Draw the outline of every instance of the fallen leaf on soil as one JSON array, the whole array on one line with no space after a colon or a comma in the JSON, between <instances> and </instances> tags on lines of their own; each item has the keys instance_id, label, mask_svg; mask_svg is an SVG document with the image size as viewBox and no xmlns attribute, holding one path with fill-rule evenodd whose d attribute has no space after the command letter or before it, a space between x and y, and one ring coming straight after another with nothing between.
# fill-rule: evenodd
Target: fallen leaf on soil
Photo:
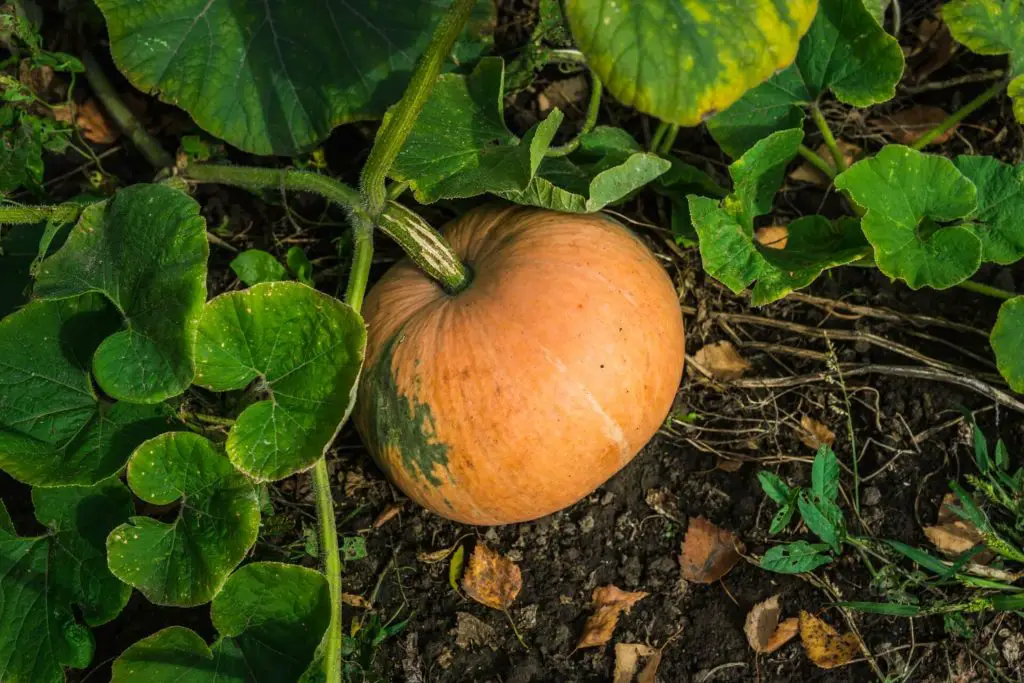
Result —
<instances>
[{"instance_id":1,"label":"fallen leaf on soil","mask_svg":"<svg viewBox=\"0 0 1024 683\"><path fill-rule=\"evenodd\" d=\"M626 592L611 584L594 589L592 596L592 605L596 611L587 619L580 641L577 645L577 649L601 646L607 643L611 638L621 613L628 613L634 604L649 594L645 592Z\"/></svg>"},{"instance_id":2,"label":"fallen leaf on soil","mask_svg":"<svg viewBox=\"0 0 1024 683\"><path fill-rule=\"evenodd\" d=\"M724 457L718 457L716 464L716 469L730 473L734 473L740 470L743 465L743 461L739 460L723 458Z\"/></svg>"},{"instance_id":3,"label":"fallen leaf on soil","mask_svg":"<svg viewBox=\"0 0 1024 683\"><path fill-rule=\"evenodd\" d=\"M896 142L905 145L913 144L926 133L948 117L947 112L938 107L927 105L916 105L910 108L885 117L871 120L870 123L878 127ZM955 132L955 126L943 133L932 141L930 145L941 144L949 140Z\"/></svg>"},{"instance_id":4,"label":"fallen leaf on soil","mask_svg":"<svg viewBox=\"0 0 1024 683\"><path fill-rule=\"evenodd\" d=\"M457 612L456 645L462 649L468 649L472 647L486 646L494 650L499 649L495 631L492 627L473 615L465 612Z\"/></svg>"},{"instance_id":5,"label":"fallen leaf on soil","mask_svg":"<svg viewBox=\"0 0 1024 683\"><path fill-rule=\"evenodd\" d=\"M647 663L641 671L636 680L636 683L656 683L657 672L661 662L663 654L663 650L659 649L648 659Z\"/></svg>"},{"instance_id":6,"label":"fallen leaf on soil","mask_svg":"<svg viewBox=\"0 0 1024 683\"><path fill-rule=\"evenodd\" d=\"M615 661L613 683L632 683L641 657L645 658L653 655L658 651L642 643L621 644L615 644Z\"/></svg>"},{"instance_id":7,"label":"fallen leaf on soil","mask_svg":"<svg viewBox=\"0 0 1024 683\"><path fill-rule=\"evenodd\" d=\"M810 183L822 187L828 187L832 180L814 166L808 162L804 162L787 176L793 181ZM852 165L860 156L863 150L859 146L841 139L836 141L847 166ZM825 144L821 144L815 152L831 167L835 167L831 153Z\"/></svg>"},{"instance_id":8,"label":"fallen leaf on soil","mask_svg":"<svg viewBox=\"0 0 1024 683\"><path fill-rule=\"evenodd\" d=\"M933 73L947 64L954 53L956 45L947 26L941 20L930 17L925 17L918 26L915 32L917 41L915 45L909 49L907 56L912 62L907 69L908 75L912 74L914 80L919 83L924 81Z\"/></svg>"},{"instance_id":9,"label":"fallen leaf on soil","mask_svg":"<svg viewBox=\"0 0 1024 683\"><path fill-rule=\"evenodd\" d=\"M728 341L721 341L705 345L694 354L694 361L714 377L720 379L737 379L751 369L751 365L739 355L732 343Z\"/></svg>"},{"instance_id":10,"label":"fallen leaf on soil","mask_svg":"<svg viewBox=\"0 0 1024 683\"><path fill-rule=\"evenodd\" d=\"M810 448L816 450L825 445L830 446L834 443L836 436L826 425L806 415L801 417L800 428L798 434L801 442Z\"/></svg>"},{"instance_id":11,"label":"fallen leaf on soil","mask_svg":"<svg viewBox=\"0 0 1024 683\"><path fill-rule=\"evenodd\" d=\"M691 518L682 546L682 550L679 559L683 577L688 581L698 583L712 583L722 578L736 565L740 558L737 546L742 547L733 533L718 527L702 517Z\"/></svg>"},{"instance_id":12,"label":"fallen leaf on soil","mask_svg":"<svg viewBox=\"0 0 1024 683\"><path fill-rule=\"evenodd\" d=\"M458 586L458 580L463 573L465 554L465 546L459 544L451 558L449 565L448 579L451 587L456 594L460 594Z\"/></svg>"},{"instance_id":13,"label":"fallen leaf on soil","mask_svg":"<svg viewBox=\"0 0 1024 683\"><path fill-rule=\"evenodd\" d=\"M785 249L788 239L788 227L774 225L758 228L755 233L755 238L759 244L767 248L782 250Z\"/></svg>"},{"instance_id":14,"label":"fallen leaf on soil","mask_svg":"<svg viewBox=\"0 0 1024 683\"><path fill-rule=\"evenodd\" d=\"M417 559L422 562L429 564L440 562L448 558L459 547L457 543L449 548L445 548L429 552L421 552L417 554Z\"/></svg>"},{"instance_id":15,"label":"fallen leaf on soil","mask_svg":"<svg viewBox=\"0 0 1024 683\"><path fill-rule=\"evenodd\" d=\"M390 504L381 512L372 524L372 528L376 530L395 517L402 511L403 504L399 502Z\"/></svg>"},{"instance_id":16,"label":"fallen leaf on soil","mask_svg":"<svg viewBox=\"0 0 1024 683\"><path fill-rule=\"evenodd\" d=\"M938 550L948 555L954 556L959 555L971 549L984 541L983 536L973 524L957 516L950 507L957 504L956 494L948 493L944 497L938 513L936 525L922 528L925 534ZM975 557L973 562L983 565L992 561L994 555L986 551Z\"/></svg>"},{"instance_id":17,"label":"fallen leaf on soil","mask_svg":"<svg viewBox=\"0 0 1024 683\"><path fill-rule=\"evenodd\" d=\"M805 611L801 611L799 621L799 629L804 648L810 660L820 668L829 669L838 667L848 664L860 650L860 644L856 634L849 632L841 635L830 625L813 615Z\"/></svg>"},{"instance_id":18,"label":"fallen leaf on soil","mask_svg":"<svg viewBox=\"0 0 1024 683\"><path fill-rule=\"evenodd\" d=\"M777 595L758 603L751 609L746 618L744 632L751 647L756 653L768 654L777 650L794 638L799 631L799 619L795 617L789 618L779 623L780 611L779 596Z\"/></svg>"},{"instance_id":19,"label":"fallen leaf on soil","mask_svg":"<svg viewBox=\"0 0 1024 683\"><path fill-rule=\"evenodd\" d=\"M498 610L506 610L512 604L522 587L521 570L516 564L489 548L484 543L477 543L462 579L462 586L468 596L480 603Z\"/></svg>"},{"instance_id":20,"label":"fallen leaf on soil","mask_svg":"<svg viewBox=\"0 0 1024 683\"><path fill-rule=\"evenodd\" d=\"M366 599L358 595L347 593L342 593L342 603L359 609L369 609L373 606Z\"/></svg>"},{"instance_id":21,"label":"fallen leaf on soil","mask_svg":"<svg viewBox=\"0 0 1024 683\"><path fill-rule=\"evenodd\" d=\"M657 489L649 489L645 495L645 501L649 507L657 513L677 523L682 524L682 516L674 500L674 497L668 489L662 488Z\"/></svg>"}]
</instances>

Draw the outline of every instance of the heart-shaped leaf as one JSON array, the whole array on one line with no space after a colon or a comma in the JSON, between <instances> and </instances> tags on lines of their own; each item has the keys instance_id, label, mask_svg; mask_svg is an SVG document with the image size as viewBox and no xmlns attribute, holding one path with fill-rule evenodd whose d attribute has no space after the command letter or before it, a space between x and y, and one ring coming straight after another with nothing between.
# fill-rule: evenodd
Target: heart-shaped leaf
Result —
<instances>
[{"instance_id":1,"label":"heart-shaped leaf","mask_svg":"<svg viewBox=\"0 0 1024 683\"><path fill-rule=\"evenodd\" d=\"M211 647L196 633L184 627L167 628L130 646L114 663L111 683L134 683L142 680L153 683L287 683L299 680L311 662L330 620L330 594L326 579L318 572L299 566L265 562L246 565L235 572L212 603L211 616L219 637Z\"/></svg>"},{"instance_id":2,"label":"heart-shaped leaf","mask_svg":"<svg viewBox=\"0 0 1024 683\"><path fill-rule=\"evenodd\" d=\"M888 145L874 157L860 161L835 178L835 187L846 191L859 206L866 210L862 223L863 232L874 248L876 262L880 270L891 277L902 279L913 289L929 286L938 289L948 288L970 277L981 264L982 245L971 224L940 225L968 217L977 207L976 187L946 158L922 153L902 145Z\"/></svg>"},{"instance_id":3,"label":"heart-shaped leaf","mask_svg":"<svg viewBox=\"0 0 1024 683\"><path fill-rule=\"evenodd\" d=\"M296 155L321 141L340 123L378 117L403 94L415 62L428 44L435 25L451 3L446 0L423 0L398 4L371 0L266 2L257 0L97 0L106 19L113 57L119 68L134 85L186 110L201 128L239 148L257 154ZM453 57L458 61L474 60L488 43L484 36L494 26L494 3L481 0Z\"/></svg>"},{"instance_id":4,"label":"heart-shaped leaf","mask_svg":"<svg viewBox=\"0 0 1024 683\"><path fill-rule=\"evenodd\" d=\"M942 16L953 37L973 52L984 55L1009 55L1011 75L1015 77L1009 84L1008 93L1014 101L1014 114L1019 121L1024 121L1024 3L1020 0L954 0L942 7Z\"/></svg>"},{"instance_id":5,"label":"heart-shaped leaf","mask_svg":"<svg viewBox=\"0 0 1024 683\"><path fill-rule=\"evenodd\" d=\"M715 2L680 0L645 0L641 3L618 0L566 0L565 9L571 32L590 65L615 97L627 105L671 123L692 126L716 112L725 110L747 91L794 61L799 41L811 23L818 5L817 0L719 0Z\"/></svg>"},{"instance_id":6,"label":"heart-shaped leaf","mask_svg":"<svg viewBox=\"0 0 1024 683\"><path fill-rule=\"evenodd\" d=\"M533 178L562 120L562 113L554 109L545 120L532 127L521 140L507 129L503 117L504 66L501 58L484 58L469 76L450 74L441 76L389 173L392 178L409 183L420 203L432 203L439 199L472 197L489 192L499 193L525 190Z\"/></svg>"},{"instance_id":7,"label":"heart-shaped leaf","mask_svg":"<svg viewBox=\"0 0 1024 683\"><path fill-rule=\"evenodd\" d=\"M63 667L84 668L91 662L94 649L93 633L76 618L76 610L88 626L98 626L115 618L127 603L131 590L110 574L106 566L104 540L109 531L132 515L131 495L117 479L111 479L92 487L73 487L32 491L37 520L49 528L47 534L35 537L20 537L0 527L0 680L15 682L64 683Z\"/></svg>"},{"instance_id":8,"label":"heart-shaped leaf","mask_svg":"<svg viewBox=\"0 0 1024 683\"><path fill-rule=\"evenodd\" d=\"M0 468L20 481L36 486L92 485L121 471L136 445L169 428L164 405L109 404L96 396L89 373L90 358L103 339L120 325L116 311L102 297L94 294L57 301L35 301L0 321Z\"/></svg>"},{"instance_id":9,"label":"heart-shaped leaf","mask_svg":"<svg viewBox=\"0 0 1024 683\"><path fill-rule=\"evenodd\" d=\"M236 467L259 481L277 480L311 467L324 452L351 411L365 350L366 332L362 318L348 305L297 282L264 283L246 290L221 295L208 303L201 319L197 349L197 384L219 391L242 389L257 380L257 388L266 392L268 398L246 407L227 436L227 454Z\"/></svg>"},{"instance_id":10,"label":"heart-shaped leaf","mask_svg":"<svg viewBox=\"0 0 1024 683\"><path fill-rule=\"evenodd\" d=\"M811 27L803 38L794 64L744 95L739 101L709 121L708 128L717 142L731 156L738 156L771 132L800 126L804 116L802 107L816 100L822 94L830 90L841 102L861 107L886 101L893 97L904 68L903 54L896 39L884 31L861 0L820 0L820 6Z\"/></svg>"},{"instance_id":11,"label":"heart-shaped leaf","mask_svg":"<svg viewBox=\"0 0 1024 683\"><path fill-rule=\"evenodd\" d=\"M997 320L991 332L990 342L996 357L998 369L1014 391L1024 392L1024 296L1019 296L1004 302L1000 308Z\"/></svg>"},{"instance_id":12,"label":"heart-shaped leaf","mask_svg":"<svg viewBox=\"0 0 1024 683\"><path fill-rule=\"evenodd\" d=\"M962 155L953 160L956 166L976 187L978 206L971 218L978 221L973 231L982 242L982 261L1007 265L1024 258L1024 166L1014 167L987 156L972 156Z\"/></svg>"},{"instance_id":13,"label":"heart-shaped leaf","mask_svg":"<svg viewBox=\"0 0 1024 683\"><path fill-rule=\"evenodd\" d=\"M61 250L41 263L34 293L41 298L61 299L96 291L107 296L124 316L126 328L103 341L93 357L93 370L97 383L110 397L140 403L157 403L183 392L194 378L193 348L196 328L206 294L206 266L208 251L205 224L196 202L183 193L162 185L137 185L122 190L109 201L87 207Z\"/></svg>"},{"instance_id":14,"label":"heart-shaped leaf","mask_svg":"<svg viewBox=\"0 0 1024 683\"><path fill-rule=\"evenodd\" d=\"M157 505L180 503L176 519L168 524L146 517L133 517L113 531L107 539L108 564L113 575L142 592L154 604L177 606L195 606L209 601L218 594L231 572L240 562L256 540L260 519L258 496L252 483L236 471L207 438L188 432L176 432L161 435L142 444L133 454L128 465L128 483L135 495L147 502Z\"/></svg>"},{"instance_id":15,"label":"heart-shaped leaf","mask_svg":"<svg viewBox=\"0 0 1024 683\"><path fill-rule=\"evenodd\" d=\"M514 203L573 213L592 213L624 199L671 168L671 162L659 156L644 152L629 134L618 128L599 126L581 137L579 149L568 156L544 159L531 183L524 191L494 193Z\"/></svg>"}]
</instances>

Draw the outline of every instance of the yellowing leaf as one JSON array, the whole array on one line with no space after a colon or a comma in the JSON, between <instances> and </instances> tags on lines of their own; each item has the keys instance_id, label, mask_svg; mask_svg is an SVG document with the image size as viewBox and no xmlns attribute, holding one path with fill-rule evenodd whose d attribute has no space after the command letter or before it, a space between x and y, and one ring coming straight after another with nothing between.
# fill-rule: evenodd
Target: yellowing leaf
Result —
<instances>
[{"instance_id":1,"label":"yellowing leaf","mask_svg":"<svg viewBox=\"0 0 1024 683\"><path fill-rule=\"evenodd\" d=\"M692 518L682 545L682 551L679 559L683 576L687 581L699 583L713 583L728 573L741 558L736 546L742 547L735 535L730 531L719 528L702 517Z\"/></svg>"},{"instance_id":2,"label":"yellowing leaf","mask_svg":"<svg viewBox=\"0 0 1024 683\"><path fill-rule=\"evenodd\" d=\"M827 426L804 414L801 419L800 425L801 429L798 433L801 442L813 450L817 450L824 445L830 446L834 443L836 436Z\"/></svg>"},{"instance_id":3,"label":"yellowing leaf","mask_svg":"<svg viewBox=\"0 0 1024 683\"><path fill-rule=\"evenodd\" d=\"M799 630L805 651L812 662L820 668L829 669L846 665L856 656L860 649L860 642L856 634L851 632L840 635L834 628L822 620L805 611L801 611L799 619Z\"/></svg>"},{"instance_id":4,"label":"yellowing leaf","mask_svg":"<svg viewBox=\"0 0 1024 683\"><path fill-rule=\"evenodd\" d=\"M458 580L463 573L465 550L465 546L459 545L452 556L449 566L449 583L452 588L457 594L459 593ZM450 553L450 550L446 552Z\"/></svg>"},{"instance_id":5,"label":"yellowing leaf","mask_svg":"<svg viewBox=\"0 0 1024 683\"><path fill-rule=\"evenodd\" d=\"M477 543L462 579L462 586L468 596L478 602L494 609L505 610L512 604L522 587L521 571L517 565L482 543Z\"/></svg>"},{"instance_id":6,"label":"yellowing leaf","mask_svg":"<svg viewBox=\"0 0 1024 683\"><path fill-rule=\"evenodd\" d=\"M739 355L732 343L728 341L721 341L705 345L694 354L695 362L717 379L737 379L747 372L752 366Z\"/></svg>"},{"instance_id":7,"label":"yellowing leaf","mask_svg":"<svg viewBox=\"0 0 1024 683\"><path fill-rule=\"evenodd\" d=\"M648 595L646 592L630 592L624 591L613 585L609 585L594 589L592 596L592 605L596 611L587 619L584 630L576 649L601 646L608 642L611 638L620 615L624 612L628 613L634 604Z\"/></svg>"},{"instance_id":8,"label":"yellowing leaf","mask_svg":"<svg viewBox=\"0 0 1024 683\"><path fill-rule=\"evenodd\" d=\"M799 630L799 619L795 617L779 622L780 611L779 596L777 595L753 606L747 616L744 631L751 648L756 652L766 654L776 651L795 637Z\"/></svg>"}]
</instances>

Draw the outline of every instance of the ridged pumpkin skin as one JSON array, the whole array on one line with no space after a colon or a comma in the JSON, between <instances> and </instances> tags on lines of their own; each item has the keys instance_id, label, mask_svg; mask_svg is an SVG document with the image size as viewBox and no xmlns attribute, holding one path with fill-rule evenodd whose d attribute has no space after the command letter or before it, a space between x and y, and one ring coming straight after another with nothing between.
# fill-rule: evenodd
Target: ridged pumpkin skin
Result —
<instances>
[{"instance_id":1,"label":"ridged pumpkin skin","mask_svg":"<svg viewBox=\"0 0 1024 683\"><path fill-rule=\"evenodd\" d=\"M462 261L472 268L475 278L465 291L451 297L406 259L392 267L369 293L362 311L368 326L367 354L355 413L357 425L375 460L412 500L449 519L483 526L536 519L579 501L628 463L657 431L673 402L684 364L684 328L678 300L669 277L645 246L625 228L601 215L582 216L521 207L490 206L473 211L447 226L444 234Z\"/></svg>"}]
</instances>

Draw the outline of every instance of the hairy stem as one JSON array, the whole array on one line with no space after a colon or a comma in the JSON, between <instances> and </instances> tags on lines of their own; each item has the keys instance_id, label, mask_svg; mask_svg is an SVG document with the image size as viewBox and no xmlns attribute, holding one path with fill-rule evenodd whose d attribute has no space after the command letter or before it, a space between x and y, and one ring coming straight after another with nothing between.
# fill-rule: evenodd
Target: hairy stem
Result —
<instances>
[{"instance_id":1,"label":"hairy stem","mask_svg":"<svg viewBox=\"0 0 1024 683\"><path fill-rule=\"evenodd\" d=\"M60 223L75 222L84 207L75 203L64 203L55 205L26 206L10 204L0 205L0 226L5 225L32 224L44 221L52 221Z\"/></svg>"},{"instance_id":2,"label":"hairy stem","mask_svg":"<svg viewBox=\"0 0 1024 683\"><path fill-rule=\"evenodd\" d=\"M802 144L798 148L799 155L809 162L818 170L831 180L836 174L835 168L829 164L818 154L806 146Z\"/></svg>"},{"instance_id":3,"label":"hairy stem","mask_svg":"<svg viewBox=\"0 0 1024 683\"><path fill-rule=\"evenodd\" d=\"M86 50L81 53L81 60L85 68L85 75L90 86L112 119L148 162L157 169L164 169L174 166L174 159L160 144L156 139L149 135L145 128L126 106L90 51Z\"/></svg>"},{"instance_id":4,"label":"hairy stem","mask_svg":"<svg viewBox=\"0 0 1024 683\"><path fill-rule=\"evenodd\" d=\"M358 191L330 177L307 171L211 164L192 164L181 171L182 176L194 182L224 184L255 190L288 190L314 193L346 209L353 218L354 233L359 240L359 231L366 227L360 224L368 219L360 204L360 196ZM421 270L438 282L450 294L457 293L466 287L470 280L470 273L441 235L434 230L427 221L411 210L390 200L378 220L378 227L399 245Z\"/></svg>"},{"instance_id":5,"label":"hairy stem","mask_svg":"<svg viewBox=\"0 0 1024 683\"><path fill-rule=\"evenodd\" d=\"M920 150L930 144L946 132L957 125L964 119L1003 91L1005 84L1005 79L996 82L960 109L949 116L922 136L911 145L912 149Z\"/></svg>"},{"instance_id":6,"label":"hairy stem","mask_svg":"<svg viewBox=\"0 0 1024 683\"><path fill-rule=\"evenodd\" d=\"M549 148L544 155L551 157L559 157L568 155L579 148L582 137L591 131L596 124L599 113L603 86L601 81L593 70L589 70L591 82L590 96L585 120L580 130L570 141L563 145Z\"/></svg>"},{"instance_id":7,"label":"hairy stem","mask_svg":"<svg viewBox=\"0 0 1024 683\"><path fill-rule=\"evenodd\" d=\"M330 477L325 456L317 460L313 470L314 488L320 537L320 550L324 560L324 571L328 582L331 601L331 616L327 632L324 638L324 670L327 683L342 683L342 655L343 635L341 617L342 583L342 571L333 500L330 484Z\"/></svg>"},{"instance_id":8,"label":"hairy stem","mask_svg":"<svg viewBox=\"0 0 1024 683\"><path fill-rule=\"evenodd\" d=\"M840 173L847 169L847 164L843 154L829 126L816 102L811 104L811 112L812 118L822 135L824 143L828 149L833 159L836 171Z\"/></svg>"},{"instance_id":9,"label":"hairy stem","mask_svg":"<svg viewBox=\"0 0 1024 683\"><path fill-rule=\"evenodd\" d=\"M963 289L987 296L1004 300L1014 299L1018 294L971 280L966 280L957 284L956 286Z\"/></svg>"},{"instance_id":10,"label":"hairy stem","mask_svg":"<svg viewBox=\"0 0 1024 683\"><path fill-rule=\"evenodd\" d=\"M435 30L430 43L418 61L409 84L401 100L390 109L379 130L374 145L361 175L360 186L363 197L363 207L373 222L384 211L387 200L385 185L386 175L405 142L420 112L427 101L444 63L476 4L476 0L454 0Z\"/></svg>"}]
</instances>

